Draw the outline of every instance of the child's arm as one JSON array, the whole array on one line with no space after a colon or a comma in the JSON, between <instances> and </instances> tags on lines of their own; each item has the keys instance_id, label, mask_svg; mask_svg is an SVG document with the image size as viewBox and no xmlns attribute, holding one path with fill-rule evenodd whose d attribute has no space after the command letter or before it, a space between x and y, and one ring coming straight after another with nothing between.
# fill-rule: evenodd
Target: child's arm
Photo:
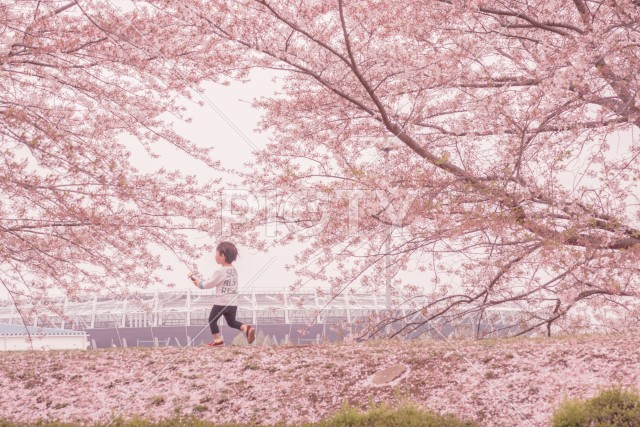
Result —
<instances>
[{"instance_id":1,"label":"child's arm","mask_svg":"<svg viewBox=\"0 0 640 427\"><path fill-rule=\"evenodd\" d=\"M191 278L195 286L201 289L210 289L219 286L225 279L225 274L223 270L220 270L215 272L211 278L208 281L198 280L194 277L192 275Z\"/></svg>"}]
</instances>

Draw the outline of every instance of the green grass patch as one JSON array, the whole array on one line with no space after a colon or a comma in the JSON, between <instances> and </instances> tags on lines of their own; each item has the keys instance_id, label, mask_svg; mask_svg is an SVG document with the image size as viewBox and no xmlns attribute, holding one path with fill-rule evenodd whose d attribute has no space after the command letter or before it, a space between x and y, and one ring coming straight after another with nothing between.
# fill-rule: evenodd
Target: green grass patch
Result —
<instances>
[{"instance_id":1,"label":"green grass patch","mask_svg":"<svg viewBox=\"0 0 640 427\"><path fill-rule=\"evenodd\" d=\"M452 415L443 415L430 411L422 409L415 405L407 403L397 408L391 408L386 405L376 405L367 411L362 412L352 407L345 407L329 419L310 424L303 424L304 427L383 427L389 426L424 427L475 427L480 425L474 422L461 420Z\"/></svg>"},{"instance_id":2,"label":"green grass patch","mask_svg":"<svg viewBox=\"0 0 640 427\"><path fill-rule=\"evenodd\" d=\"M603 391L594 398L584 400L574 399L568 400L559 406L555 412L552 421L553 427L640 427L640 395L637 390L624 390L620 388L612 388Z\"/></svg>"}]
</instances>

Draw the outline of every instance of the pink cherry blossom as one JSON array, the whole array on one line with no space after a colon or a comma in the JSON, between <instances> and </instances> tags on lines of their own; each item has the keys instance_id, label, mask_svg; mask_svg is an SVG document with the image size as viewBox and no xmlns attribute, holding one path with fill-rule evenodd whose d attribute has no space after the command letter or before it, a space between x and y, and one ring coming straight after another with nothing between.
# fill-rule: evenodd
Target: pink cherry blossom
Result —
<instances>
[{"instance_id":1,"label":"pink cherry blossom","mask_svg":"<svg viewBox=\"0 0 640 427\"><path fill-rule=\"evenodd\" d=\"M365 410L371 403L399 404L409 401L442 413L451 413L461 418L477 420L482 426L518 425L547 426L554 410L567 398L590 398L609 386L636 388L640 385L640 357L637 352L638 338L632 335L592 335L536 339L424 341L383 340L364 343L328 343L308 346L230 347L221 349L197 348L136 348L87 351L55 351L0 354L0 383L4 392L0 396L0 416L22 422L34 422L40 419L56 419L67 422L108 422L118 416L127 419L137 415L153 420L192 415L217 422L258 422L269 425L284 421L291 424L318 420L330 416L346 403ZM406 367L405 375L389 384L373 385L372 378L377 371L399 364Z\"/></svg>"}]
</instances>

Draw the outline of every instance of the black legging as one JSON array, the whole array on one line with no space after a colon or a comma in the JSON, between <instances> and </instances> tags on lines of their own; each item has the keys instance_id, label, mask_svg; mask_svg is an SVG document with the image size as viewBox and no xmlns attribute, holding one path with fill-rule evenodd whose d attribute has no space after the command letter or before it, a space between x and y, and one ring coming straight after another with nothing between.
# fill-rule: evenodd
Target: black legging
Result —
<instances>
[{"instance_id":1,"label":"black legging","mask_svg":"<svg viewBox=\"0 0 640 427\"><path fill-rule=\"evenodd\" d=\"M209 323L212 334L216 334L220 332L217 323L218 319L222 316L224 316L226 322L230 327L241 330L242 323L236 320L237 306L228 306L214 305L210 313L209 318Z\"/></svg>"}]
</instances>

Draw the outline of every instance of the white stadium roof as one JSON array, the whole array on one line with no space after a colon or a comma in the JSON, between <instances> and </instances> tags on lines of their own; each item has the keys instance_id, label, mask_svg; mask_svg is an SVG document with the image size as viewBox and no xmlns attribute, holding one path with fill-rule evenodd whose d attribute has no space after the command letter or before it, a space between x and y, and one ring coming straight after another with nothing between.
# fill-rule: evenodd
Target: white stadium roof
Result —
<instances>
[{"instance_id":1,"label":"white stadium roof","mask_svg":"<svg viewBox=\"0 0 640 427\"><path fill-rule=\"evenodd\" d=\"M115 298L97 295L80 297L74 302L61 297L51 303L62 311L63 317L52 311L30 316L26 322L34 327L72 328L78 330L98 328L122 328L131 327L197 325L206 324L209 312L214 302L214 297L211 290L171 291L139 292L127 298ZM386 299L384 294L355 294L347 292L335 297L320 295L315 291L292 293L279 289L262 290L238 294L238 320L258 324L333 323L340 321L352 322L373 313L385 310ZM411 313L424 302L424 298L394 295L394 309L401 314ZM22 318L10 300L0 301L0 323L13 324L23 324ZM499 321L513 322L512 316L521 311L516 307L501 307L486 310L499 316ZM29 306L22 306L22 312L28 312ZM459 319L458 322L466 323L472 319ZM410 301L402 305L397 301Z\"/></svg>"}]
</instances>

